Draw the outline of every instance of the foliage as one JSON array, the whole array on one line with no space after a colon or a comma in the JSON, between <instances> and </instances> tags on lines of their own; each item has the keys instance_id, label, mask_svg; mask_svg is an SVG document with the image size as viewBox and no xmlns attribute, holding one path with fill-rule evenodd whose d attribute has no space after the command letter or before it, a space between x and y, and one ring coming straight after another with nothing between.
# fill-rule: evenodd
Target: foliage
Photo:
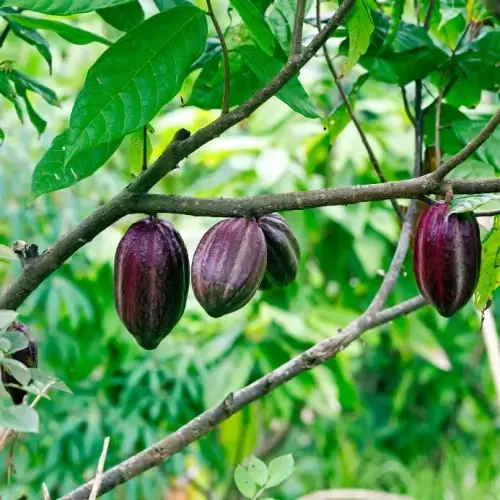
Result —
<instances>
[{"instance_id":1,"label":"foliage","mask_svg":"<svg viewBox=\"0 0 500 500\"><path fill-rule=\"evenodd\" d=\"M0 495L36 498L44 481L55 499L93 476L104 437L112 437L106 463L109 468L183 425L204 410L346 325L364 311L378 288L381 270L387 269L400 229L389 202L370 203L284 213L300 243L302 256L296 283L284 289L258 293L248 306L226 318L209 319L190 293L185 315L173 333L152 353L141 350L119 322L112 299L112 262L117 243L136 216L127 217L95 238L36 290L19 310L20 319L29 324L40 346L41 370L31 371L30 402L53 374L70 386L74 395L52 391L36 408L39 434L20 435L14 457L16 472L10 485L0 481ZM180 127L195 131L220 116L223 88L222 49L206 16L204 1L154 0L159 12L144 12L136 2L123 0L0 0L0 22L13 28L0 51L0 195L5 204L0 219L0 272L4 289L21 270L8 247L17 238L48 247L129 183L143 168L143 127L150 124L151 161L158 157ZM370 488L412 495L415 499L496 498L499 486L498 432L495 427L494 388L486 362L477 360L479 317L471 304L448 321L427 308L377 328L336 358L280 387L159 467L119 487L105 498L155 498L180 492L194 499L202 498L194 483L221 496L232 486L234 471L245 470L256 488L273 485L275 455L294 454L294 473L271 491L274 499L294 499L320 488ZM380 12L371 0L363 0L328 43L349 98L388 181L408 179L413 161L413 129L404 111L400 87L405 86L412 105L414 79L424 81L424 142L429 150L436 144L436 95L451 85L441 108L440 145L444 159L456 153L480 130L498 103L498 17L471 8L478 2L435 2L427 33L408 4L385 2ZM194 154L158 185L158 192L213 197L244 196L378 182L324 60L315 57L308 66L250 118ZM285 66L290 46L294 1L213 2L230 50L231 106L248 99ZM452 174L456 178L495 177L500 167L498 133ZM498 221L493 232L483 226L485 259L477 296L480 310L490 298L498 312L496 260L490 257L497 248ZM182 234L191 255L213 219L168 216ZM2 389L0 423L34 431L37 420L27 408L15 410ZM388 305L413 297L416 290L409 257ZM494 197L456 197L456 211L499 206ZM18 340L1 335L0 348L7 355ZM315 34L315 27L304 25L304 43ZM324 16L336 7L330 2L322 2ZM309 3L308 21L315 22L314 7Z\"/></svg>"}]
</instances>

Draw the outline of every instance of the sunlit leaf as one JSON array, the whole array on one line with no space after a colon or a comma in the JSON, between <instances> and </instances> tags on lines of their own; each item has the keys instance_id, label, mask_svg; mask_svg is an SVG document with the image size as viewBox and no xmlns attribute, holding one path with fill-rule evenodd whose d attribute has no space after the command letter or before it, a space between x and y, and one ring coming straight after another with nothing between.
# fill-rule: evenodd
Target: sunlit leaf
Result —
<instances>
[{"instance_id":1,"label":"sunlit leaf","mask_svg":"<svg viewBox=\"0 0 500 500\"><path fill-rule=\"evenodd\" d=\"M257 489L255 484L247 470L240 465L238 465L235 471L234 476L235 483L237 487L241 494L247 498L252 498L255 494Z\"/></svg>"},{"instance_id":2,"label":"sunlit leaf","mask_svg":"<svg viewBox=\"0 0 500 500\"><path fill-rule=\"evenodd\" d=\"M22 363L16 360L8 358L4 358L1 363L22 386L26 385L30 382L31 378L31 374L29 369Z\"/></svg>"},{"instance_id":3,"label":"sunlit leaf","mask_svg":"<svg viewBox=\"0 0 500 500\"><path fill-rule=\"evenodd\" d=\"M29 342L26 336L22 333L18 331L14 330L10 330L2 333L2 338L6 338L9 341L10 347L7 354L12 354L28 347Z\"/></svg>"},{"instance_id":4,"label":"sunlit leaf","mask_svg":"<svg viewBox=\"0 0 500 500\"><path fill-rule=\"evenodd\" d=\"M0 409L0 425L4 427L9 428L17 432L21 432L38 433L39 429L39 417L36 411L26 405L18 405Z\"/></svg>"},{"instance_id":5,"label":"sunlit leaf","mask_svg":"<svg viewBox=\"0 0 500 500\"><path fill-rule=\"evenodd\" d=\"M8 327L15 320L17 316L17 312L16 311L8 310L0 310L0 329L4 329Z\"/></svg>"},{"instance_id":6,"label":"sunlit leaf","mask_svg":"<svg viewBox=\"0 0 500 500\"><path fill-rule=\"evenodd\" d=\"M288 454L277 458L272 460L269 465L269 479L266 486L270 488L278 485L283 482L286 478L290 476L293 470L294 466L294 460L292 455Z\"/></svg>"},{"instance_id":7,"label":"sunlit leaf","mask_svg":"<svg viewBox=\"0 0 500 500\"><path fill-rule=\"evenodd\" d=\"M455 196L448 212L448 216L454 213L461 213L466 212L473 211L485 204L492 201L496 200L500 200L500 194L494 193L487 193L483 194L473 195L459 196Z\"/></svg>"},{"instance_id":8,"label":"sunlit leaf","mask_svg":"<svg viewBox=\"0 0 500 500\"><path fill-rule=\"evenodd\" d=\"M248 467L248 471L253 481L259 486L264 486L268 479L269 475L267 467L262 461L253 455L250 458Z\"/></svg>"}]
</instances>

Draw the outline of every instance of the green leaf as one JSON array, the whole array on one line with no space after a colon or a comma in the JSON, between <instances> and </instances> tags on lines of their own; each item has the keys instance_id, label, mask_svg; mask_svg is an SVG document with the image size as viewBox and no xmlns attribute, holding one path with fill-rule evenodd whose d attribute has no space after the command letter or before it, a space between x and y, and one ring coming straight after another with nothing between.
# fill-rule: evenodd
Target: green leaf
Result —
<instances>
[{"instance_id":1,"label":"green leaf","mask_svg":"<svg viewBox=\"0 0 500 500\"><path fill-rule=\"evenodd\" d=\"M53 376L46 373L39 369L35 368L31 368L30 370L33 380L39 383L43 387L47 385L51 380L56 380L55 384L51 385L51 389L53 389L72 394L72 392L63 381L60 380Z\"/></svg>"},{"instance_id":2,"label":"green leaf","mask_svg":"<svg viewBox=\"0 0 500 500\"><path fill-rule=\"evenodd\" d=\"M257 47L246 45L238 48L238 52L243 56L244 60L264 85L277 75L284 65L282 62L275 58L266 54ZM317 118L318 115L314 105L297 77L295 76L277 93L277 97L290 107L290 108L308 118Z\"/></svg>"},{"instance_id":3,"label":"green leaf","mask_svg":"<svg viewBox=\"0 0 500 500\"><path fill-rule=\"evenodd\" d=\"M31 379L31 374L29 369L22 363L16 360L8 358L4 358L1 363L11 374L21 385L28 385Z\"/></svg>"},{"instance_id":4,"label":"green leaf","mask_svg":"<svg viewBox=\"0 0 500 500\"><path fill-rule=\"evenodd\" d=\"M349 45L347 59L342 68L342 75L347 74L357 63L361 55L365 53L368 49L370 42L371 35L374 30L374 24L369 9L364 0L358 0L347 16L346 22L349 35Z\"/></svg>"},{"instance_id":5,"label":"green leaf","mask_svg":"<svg viewBox=\"0 0 500 500\"><path fill-rule=\"evenodd\" d=\"M33 200L42 194L62 189L70 186L91 175L103 165L112 155L121 143L121 139L98 145L97 147L76 155L66 164L64 164L66 142L68 131L65 131L54 139L50 147L40 160L36 166L32 176L31 191Z\"/></svg>"},{"instance_id":6,"label":"green leaf","mask_svg":"<svg viewBox=\"0 0 500 500\"><path fill-rule=\"evenodd\" d=\"M191 72L205 67L209 63L214 59L222 55L222 49L221 44L218 38L212 38L207 39L206 47L205 50L198 60L191 66L190 70Z\"/></svg>"},{"instance_id":7,"label":"green leaf","mask_svg":"<svg viewBox=\"0 0 500 500\"><path fill-rule=\"evenodd\" d=\"M394 0L392 7L392 11L391 22L388 33L384 40L381 50L382 52L388 47L389 47L396 38L401 21L402 16L404 11L405 4L405 0Z\"/></svg>"},{"instance_id":8,"label":"green leaf","mask_svg":"<svg viewBox=\"0 0 500 500\"><path fill-rule=\"evenodd\" d=\"M18 432L39 433L39 417L37 412L32 408L26 405L16 405L7 407L0 410L0 425L6 428L10 428L14 431Z\"/></svg>"},{"instance_id":9,"label":"green leaf","mask_svg":"<svg viewBox=\"0 0 500 500\"><path fill-rule=\"evenodd\" d=\"M36 30L29 28L14 21L10 19L9 20L10 16L8 16L8 22L14 34L21 39L34 46L44 58L48 63L50 74L52 71L52 55L51 55L48 43Z\"/></svg>"},{"instance_id":10,"label":"green leaf","mask_svg":"<svg viewBox=\"0 0 500 500\"><path fill-rule=\"evenodd\" d=\"M17 316L17 312L10 310L0 310L0 329L4 329L10 326L12 322L16 319Z\"/></svg>"},{"instance_id":11,"label":"green leaf","mask_svg":"<svg viewBox=\"0 0 500 500\"><path fill-rule=\"evenodd\" d=\"M0 350L3 351L4 354L8 352L11 348L11 345L8 339L3 336L0 336Z\"/></svg>"},{"instance_id":12,"label":"green leaf","mask_svg":"<svg viewBox=\"0 0 500 500\"><path fill-rule=\"evenodd\" d=\"M473 154L481 160L493 166L497 171L500 170L500 133L497 132L492 134L484 144ZM477 136L489 120L485 119L483 120L471 120L454 122L452 125L453 130L457 138L463 146L467 145L473 138Z\"/></svg>"},{"instance_id":13,"label":"green leaf","mask_svg":"<svg viewBox=\"0 0 500 500\"><path fill-rule=\"evenodd\" d=\"M288 454L277 458L271 461L269 465L269 479L266 485L267 489L268 488L276 486L282 482L291 475L294 465L294 460L292 455Z\"/></svg>"},{"instance_id":14,"label":"green leaf","mask_svg":"<svg viewBox=\"0 0 500 500\"><path fill-rule=\"evenodd\" d=\"M139 170L143 167L144 155L144 136L143 127L139 130L134 132L130 135L129 142L129 164L128 166L131 171L135 171ZM146 166L152 154L152 147L150 138L148 133L146 133Z\"/></svg>"},{"instance_id":15,"label":"green leaf","mask_svg":"<svg viewBox=\"0 0 500 500\"><path fill-rule=\"evenodd\" d=\"M454 213L460 213L473 211L485 204L494 200L500 200L500 194L494 193L484 193L486 194L470 195L461 196L459 195L455 196L448 212L448 216Z\"/></svg>"},{"instance_id":16,"label":"green leaf","mask_svg":"<svg viewBox=\"0 0 500 500\"><path fill-rule=\"evenodd\" d=\"M338 136L350 122L351 118L344 102L342 102L330 115L322 120L323 124L328 131L331 143L333 143ZM349 101L353 109L357 99L357 94L363 85L369 78L369 73L366 73L358 78L348 93Z\"/></svg>"},{"instance_id":17,"label":"green leaf","mask_svg":"<svg viewBox=\"0 0 500 500\"><path fill-rule=\"evenodd\" d=\"M40 136L44 132L46 127L47 123L44 119L40 117L33 107L28 97L27 92L27 88L23 85L21 81L15 81L15 86L17 94L24 100L28 114L30 120L37 130Z\"/></svg>"},{"instance_id":18,"label":"green leaf","mask_svg":"<svg viewBox=\"0 0 500 500\"><path fill-rule=\"evenodd\" d=\"M224 68L221 55L218 55L206 63L195 82L192 93L186 105L196 106L202 109L221 109L224 87ZM249 98L259 89L261 85L260 81L252 70L243 62L241 54L234 52L229 53L230 69L230 106L235 106L241 104Z\"/></svg>"},{"instance_id":19,"label":"green leaf","mask_svg":"<svg viewBox=\"0 0 500 500\"><path fill-rule=\"evenodd\" d=\"M4 131L0 128L0 147L1 147L5 139L5 135Z\"/></svg>"},{"instance_id":20,"label":"green leaf","mask_svg":"<svg viewBox=\"0 0 500 500\"><path fill-rule=\"evenodd\" d=\"M23 123L23 113L18 100L17 95L12 87L8 77L6 73L0 70L0 94L2 95L10 102L14 105L16 112L21 123ZM9 71L9 76L11 74Z\"/></svg>"},{"instance_id":21,"label":"green leaf","mask_svg":"<svg viewBox=\"0 0 500 500\"><path fill-rule=\"evenodd\" d=\"M263 14L256 8L251 0L229 0L238 13L261 49L270 56L273 55L276 43L276 39Z\"/></svg>"},{"instance_id":22,"label":"green leaf","mask_svg":"<svg viewBox=\"0 0 500 500\"><path fill-rule=\"evenodd\" d=\"M5 245L0 245L0 261L9 262L13 260L17 260L17 257L13 250L9 247Z\"/></svg>"},{"instance_id":23,"label":"green leaf","mask_svg":"<svg viewBox=\"0 0 500 500\"><path fill-rule=\"evenodd\" d=\"M237 487L241 494L247 498L251 498L255 495L256 491L256 486L249 473L241 465L237 465L234 476L235 483Z\"/></svg>"},{"instance_id":24,"label":"green leaf","mask_svg":"<svg viewBox=\"0 0 500 500\"><path fill-rule=\"evenodd\" d=\"M13 6L24 10L28 10L50 14L59 15L66 15L89 12L100 9L127 3L133 0L60 0L56 1L52 0L4 0L0 2L0 7Z\"/></svg>"},{"instance_id":25,"label":"green leaf","mask_svg":"<svg viewBox=\"0 0 500 500\"><path fill-rule=\"evenodd\" d=\"M58 98L55 92L51 89L41 84L27 75L23 73L16 70L11 70L8 75L11 80L17 85L21 85L26 88L26 89L36 93L42 97L48 104L59 107L60 103Z\"/></svg>"},{"instance_id":26,"label":"green leaf","mask_svg":"<svg viewBox=\"0 0 500 500\"><path fill-rule=\"evenodd\" d=\"M53 31L66 41L78 45L85 45L94 42L101 43L109 46L112 43L100 36L85 30L57 21L48 19L31 17L20 14L16 14L14 15L9 15L6 19L15 21L18 24L28 28L47 30Z\"/></svg>"},{"instance_id":27,"label":"green leaf","mask_svg":"<svg viewBox=\"0 0 500 500\"><path fill-rule=\"evenodd\" d=\"M269 475L267 467L262 461L253 455L250 458L248 469L248 472L254 482L259 486L264 486L268 479Z\"/></svg>"},{"instance_id":28,"label":"green leaf","mask_svg":"<svg viewBox=\"0 0 500 500\"><path fill-rule=\"evenodd\" d=\"M493 291L500 285L500 216L495 216L493 229L483 242L482 246L481 267L479 280L475 293L475 305L478 310L483 311L486 307L492 298Z\"/></svg>"},{"instance_id":29,"label":"green leaf","mask_svg":"<svg viewBox=\"0 0 500 500\"><path fill-rule=\"evenodd\" d=\"M78 96L72 110L66 148L65 165L77 153L120 138L150 122L160 109L175 96L181 87L190 67L204 50L207 36L207 23L205 13L196 7L181 6L150 18L119 40L102 55L89 71L83 87Z\"/></svg>"},{"instance_id":30,"label":"green leaf","mask_svg":"<svg viewBox=\"0 0 500 500\"><path fill-rule=\"evenodd\" d=\"M97 12L108 24L121 31L128 32L135 28L144 21L145 15L141 5L138 1L132 1L126 4L99 10Z\"/></svg>"},{"instance_id":31,"label":"green leaf","mask_svg":"<svg viewBox=\"0 0 500 500\"><path fill-rule=\"evenodd\" d=\"M25 335L20 332L13 330L3 332L2 337L8 340L10 344L10 347L7 354L11 355L12 354L28 347L28 340Z\"/></svg>"},{"instance_id":32,"label":"green leaf","mask_svg":"<svg viewBox=\"0 0 500 500\"><path fill-rule=\"evenodd\" d=\"M192 2L188 0L154 0L154 2L160 12L166 12L166 11L176 7L186 5L193 6Z\"/></svg>"}]
</instances>

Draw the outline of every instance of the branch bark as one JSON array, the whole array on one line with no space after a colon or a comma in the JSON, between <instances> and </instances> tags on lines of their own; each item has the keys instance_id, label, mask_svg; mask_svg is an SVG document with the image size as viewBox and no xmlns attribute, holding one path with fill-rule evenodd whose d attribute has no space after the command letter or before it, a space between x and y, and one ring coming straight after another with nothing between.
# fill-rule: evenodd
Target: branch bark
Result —
<instances>
[{"instance_id":1,"label":"branch bark","mask_svg":"<svg viewBox=\"0 0 500 500\"><path fill-rule=\"evenodd\" d=\"M426 300L419 296L401 304L376 313L361 316L334 337L324 340L233 395L228 396L224 402L206 411L176 431L155 444L104 473L98 495L102 495L129 480L154 467L185 448L190 444L205 435L236 412L300 374L334 357L368 330L414 311L426 305ZM93 480L64 496L60 500L87 500L92 487Z\"/></svg>"}]
</instances>

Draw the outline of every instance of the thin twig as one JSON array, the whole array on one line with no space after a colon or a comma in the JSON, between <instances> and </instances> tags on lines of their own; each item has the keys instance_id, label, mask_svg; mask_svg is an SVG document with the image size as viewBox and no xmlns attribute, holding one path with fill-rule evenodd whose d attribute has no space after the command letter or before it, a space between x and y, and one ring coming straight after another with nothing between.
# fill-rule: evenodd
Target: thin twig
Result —
<instances>
[{"instance_id":1,"label":"thin twig","mask_svg":"<svg viewBox=\"0 0 500 500\"><path fill-rule=\"evenodd\" d=\"M429 0L429 4L428 8L424 22L424 27L427 31L429 29L432 16L432 12L435 4L435 0Z\"/></svg>"},{"instance_id":2,"label":"thin twig","mask_svg":"<svg viewBox=\"0 0 500 500\"><path fill-rule=\"evenodd\" d=\"M423 126L422 103L422 80L415 80L415 114L414 112L415 119L415 143L414 164L413 177L419 177L422 173L422 158L423 136Z\"/></svg>"},{"instance_id":3,"label":"thin twig","mask_svg":"<svg viewBox=\"0 0 500 500\"><path fill-rule=\"evenodd\" d=\"M109 444L110 438L109 436L105 438L101 455L99 459L96 474L93 483L92 489L88 500L96 500L99 490L101 482L103 475L104 466Z\"/></svg>"},{"instance_id":4,"label":"thin twig","mask_svg":"<svg viewBox=\"0 0 500 500\"><path fill-rule=\"evenodd\" d=\"M51 500L50 494L47 486L46 483L42 483L42 486L43 500Z\"/></svg>"},{"instance_id":5,"label":"thin twig","mask_svg":"<svg viewBox=\"0 0 500 500\"><path fill-rule=\"evenodd\" d=\"M35 408L36 406L39 402L47 393L51 386L55 384L57 382L55 379L51 379L45 386L39 394L38 394L30 405L30 408Z\"/></svg>"},{"instance_id":6,"label":"thin twig","mask_svg":"<svg viewBox=\"0 0 500 500\"><path fill-rule=\"evenodd\" d=\"M5 41L11 30L11 28L10 24L7 24L7 25L4 29L0 35L0 48L2 47Z\"/></svg>"},{"instance_id":7,"label":"thin twig","mask_svg":"<svg viewBox=\"0 0 500 500\"><path fill-rule=\"evenodd\" d=\"M443 89L440 89L438 97L436 102L435 121L435 142L434 146L435 154L435 162L436 168L439 168L441 161L440 136L441 130L440 128L441 112L443 97Z\"/></svg>"},{"instance_id":8,"label":"thin twig","mask_svg":"<svg viewBox=\"0 0 500 500\"><path fill-rule=\"evenodd\" d=\"M382 183L388 182L371 146L355 114L347 94L338 75L328 51L326 44L324 44L323 47L324 56L330 71L334 79L349 115L356 128L366 150L368 154L371 163L377 175ZM317 28L319 32L321 29L321 0L316 0L316 12ZM391 203L398 216L400 221L402 221L404 217L402 210L396 200L392 199Z\"/></svg>"},{"instance_id":9,"label":"thin twig","mask_svg":"<svg viewBox=\"0 0 500 500\"><path fill-rule=\"evenodd\" d=\"M302 48L302 39L304 19L305 18L306 0L297 0L293 31L289 58L290 60L301 54Z\"/></svg>"},{"instance_id":10,"label":"thin twig","mask_svg":"<svg viewBox=\"0 0 500 500\"><path fill-rule=\"evenodd\" d=\"M404 107L407 116L414 127L415 125L415 119L410 108L407 96L406 89L403 85L401 88Z\"/></svg>"},{"instance_id":11,"label":"thin twig","mask_svg":"<svg viewBox=\"0 0 500 500\"><path fill-rule=\"evenodd\" d=\"M206 0L209 13L210 16L218 37L220 41L222 50L224 69L224 86L222 106L222 114L226 114L229 113L230 104L230 73L229 56L227 47L225 40L224 35L218 22L215 13L213 9L211 0Z\"/></svg>"},{"instance_id":12,"label":"thin twig","mask_svg":"<svg viewBox=\"0 0 500 500\"><path fill-rule=\"evenodd\" d=\"M460 151L445 162L433 173L436 179L441 180L453 170L457 166L462 163L486 141L493 133L500 123L500 109L492 117L478 135Z\"/></svg>"},{"instance_id":13,"label":"thin twig","mask_svg":"<svg viewBox=\"0 0 500 500\"><path fill-rule=\"evenodd\" d=\"M148 166L148 146L147 148L148 140L148 135L147 126L146 124L143 128L143 152L142 165L142 169L143 171L147 170Z\"/></svg>"}]
</instances>

